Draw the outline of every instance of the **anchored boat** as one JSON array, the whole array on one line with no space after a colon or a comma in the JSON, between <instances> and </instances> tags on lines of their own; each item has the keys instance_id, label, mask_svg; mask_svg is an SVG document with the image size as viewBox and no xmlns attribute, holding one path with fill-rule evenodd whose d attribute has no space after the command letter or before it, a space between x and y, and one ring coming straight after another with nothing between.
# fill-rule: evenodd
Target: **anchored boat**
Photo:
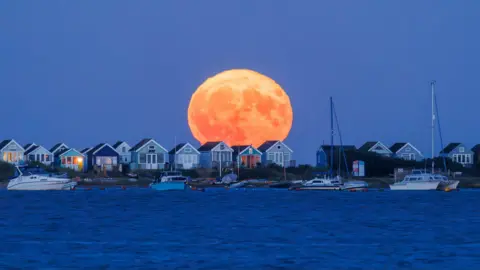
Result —
<instances>
[{"instance_id":1,"label":"anchored boat","mask_svg":"<svg viewBox=\"0 0 480 270\"><path fill-rule=\"evenodd\" d=\"M157 190L165 191L170 190L185 190L186 188L186 184L188 181L188 177L182 176L181 172L173 171L169 172L165 172L158 178L153 181L150 185L151 188Z\"/></svg>"},{"instance_id":2,"label":"anchored boat","mask_svg":"<svg viewBox=\"0 0 480 270\"><path fill-rule=\"evenodd\" d=\"M43 169L38 167L24 167L23 166L21 170L20 167L16 166L16 176L9 181L7 188L9 190L38 190L36 191L45 190L70 190L74 188L77 184L77 182L70 179L66 178L66 175L55 175L51 173L47 172Z\"/></svg>"}]
</instances>

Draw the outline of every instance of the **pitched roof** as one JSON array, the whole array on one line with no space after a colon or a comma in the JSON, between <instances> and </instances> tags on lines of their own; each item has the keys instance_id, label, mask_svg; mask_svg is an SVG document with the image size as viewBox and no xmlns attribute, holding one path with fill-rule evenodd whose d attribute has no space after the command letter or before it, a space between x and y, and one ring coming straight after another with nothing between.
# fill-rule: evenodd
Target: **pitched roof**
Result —
<instances>
[{"instance_id":1,"label":"pitched roof","mask_svg":"<svg viewBox=\"0 0 480 270\"><path fill-rule=\"evenodd\" d=\"M146 138L142 140L130 149L130 152L133 152L137 150L146 144L151 140L153 139L150 138Z\"/></svg>"},{"instance_id":2,"label":"pitched roof","mask_svg":"<svg viewBox=\"0 0 480 270\"><path fill-rule=\"evenodd\" d=\"M182 147L186 145L186 143L179 143L181 144L177 144L173 149L169 151L169 154L175 154L177 150L178 152Z\"/></svg>"},{"instance_id":3,"label":"pitched roof","mask_svg":"<svg viewBox=\"0 0 480 270\"><path fill-rule=\"evenodd\" d=\"M29 147L33 146L36 146L36 144L34 143L29 143L24 146L23 147L26 151Z\"/></svg>"},{"instance_id":4,"label":"pitched roof","mask_svg":"<svg viewBox=\"0 0 480 270\"><path fill-rule=\"evenodd\" d=\"M447 154L454 150L456 148L460 145L462 144L460 143L449 143L445 148L440 151L441 154Z\"/></svg>"},{"instance_id":5,"label":"pitched roof","mask_svg":"<svg viewBox=\"0 0 480 270\"><path fill-rule=\"evenodd\" d=\"M92 152L93 153L106 145L106 143L101 143L97 145L88 151L88 152Z\"/></svg>"},{"instance_id":6,"label":"pitched roof","mask_svg":"<svg viewBox=\"0 0 480 270\"><path fill-rule=\"evenodd\" d=\"M269 141L266 141L256 149L260 150L258 151L264 152L270 148L276 143L280 141L277 140L273 140Z\"/></svg>"},{"instance_id":7,"label":"pitched roof","mask_svg":"<svg viewBox=\"0 0 480 270\"><path fill-rule=\"evenodd\" d=\"M36 145L34 146L33 146L24 153L24 155L28 155L29 154L40 147L41 146Z\"/></svg>"},{"instance_id":8,"label":"pitched roof","mask_svg":"<svg viewBox=\"0 0 480 270\"><path fill-rule=\"evenodd\" d=\"M65 149L57 153L57 157L58 156L62 155L69 151L74 151L78 153L83 156L85 155L79 152L79 151L74 148L68 148L66 149Z\"/></svg>"},{"instance_id":9,"label":"pitched roof","mask_svg":"<svg viewBox=\"0 0 480 270\"><path fill-rule=\"evenodd\" d=\"M117 141L116 143L111 146L116 149L117 148L123 143L125 142L123 141Z\"/></svg>"},{"instance_id":10,"label":"pitched roof","mask_svg":"<svg viewBox=\"0 0 480 270\"><path fill-rule=\"evenodd\" d=\"M93 148L88 147L86 148L85 148L82 150L81 151L82 154L85 154L91 150Z\"/></svg>"},{"instance_id":11,"label":"pitched roof","mask_svg":"<svg viewBox=\"0 0 480 270\"><path fill-rule=\"evenodd\" d=\"M234 146L230 147L234 150L233 155L237 155L243 151L251 145L236 145Z\"/></svg>"},{"instance_id":12,"label":"pitched roof","mask_svg":"<svg viewBox=\"0 0 480 270\"><path fill-rule=\"evenodd\" d=\"M56 156L59 156L65 153L70 150L70 148L66 148L56 153Z\"/></svg>"},{"instance_id":13,"label":"pitched roof","mask_svg":"<svg viewBox=\"0 0 480 270\"><path fill-rule=\"evenodd\" d=\"M49 151L53 153L56 149L57 151L57 147L58 148L64 143L58 143L54 145ZM66 148L68 148L67 146Z\"/></svg>"},{"instance_id":14,"label":"pitched roof","mask_svg":"<svg viewBox=\"0 0 480 270\"><path fill-rule=\"evenodd\" d=\"M11 141L14 141L11 139L7 139L9 140L3 140L0 144L0 150L1 150L7 146Z\"/></svg>"},{"instance_id":15,"label":"pitched roof","mask_svg":"<svg viewBox=\"0 0 480 270\"><path fill-rule=\"evenodd\" d=\"M210 151L219 144L222 142L220 141L216 141L212 142L207 142L199 147L197 150L201 152L205 152Z\"/></svg>"},{"instance_id":16,"label":"pitched roof","mask_svg":"<svg viewBox=\"0 0 480 270\"><path fill-rule=\"evenodd\" d=\"M480 152L480 144L478 144L474 146L471 150L475 152Z\"/></svg>"},{"instance_id":17,"label":"pitched roof","mask_svg":"<svg viewBox=\"0 0 480 270\"><path fill-rule=\"evenodd\" d=\"M378 141L369 141L367 142L361 146L358 150L362 152L366 152L370 150L374 145L378 143Z\"/></svg>"},{"instance_id":18,"label":"pitched roof","mask_svg":"<svg viewBox=\"0 0 480 270\"><path fill-rule=\"evenodd\" d=\"M391 150L394 154L395 153L399 150L408 143L402 142L398 142L394 144L390 147L390 152Z\"/></svg>"}]
</instances>

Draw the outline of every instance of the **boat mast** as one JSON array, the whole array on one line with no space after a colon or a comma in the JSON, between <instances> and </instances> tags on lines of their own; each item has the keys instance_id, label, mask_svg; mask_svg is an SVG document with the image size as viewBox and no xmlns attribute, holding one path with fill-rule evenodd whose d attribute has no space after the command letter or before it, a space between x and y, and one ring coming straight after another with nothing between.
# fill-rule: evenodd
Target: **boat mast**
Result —
<instances>
[{"instance_id":1,"label":"boat mast","mask_svg":"<svg viewBox=\"0 0 480 270\"><path fill-rule=\"evenodd\" d=\"M177 151L176 136L174 138L174 143L175 147L174 152L174 163L172 167L171 165L171 171L173 171L173 168L174 166L176 171L176 165Z\"/></svg>"},{"instance_id":2,"label":"boat mast","mask_svg":"<svg viewBox=\"0 0 480 270\"><path fill-rule=\"evenodd\" d=\"M431 135L432 159L432 175L434 172L434 168L435 164L434 160L435 156L434 148L435 128L435 85L436 81L434 80L432 81L431 82L431 92L432 114Z\"/></svg>"},{"instance_id":3,"label":"boat mast","mask_svg":"<svg viewBox=\"0 0 480 270\"><path fill-rule=\"evenodd\" d=\"M330 155L330 177L334 178L333 177L333 172L334 154L334 131L333 112L333 101L331 96L330 99L330 109L331 135Z\"/></svg>"}]
</instances>

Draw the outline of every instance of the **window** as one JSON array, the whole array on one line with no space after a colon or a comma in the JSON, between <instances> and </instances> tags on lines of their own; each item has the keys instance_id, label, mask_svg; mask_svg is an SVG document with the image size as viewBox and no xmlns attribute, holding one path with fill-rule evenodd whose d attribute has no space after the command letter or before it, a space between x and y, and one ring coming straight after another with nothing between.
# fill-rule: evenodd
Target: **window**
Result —
<instances>
[{"instance_id":1,"label":"window","mask_svg":"<svg viewBox=\"0 0 480 270\"><path fill-rule=\"evenodd\" d=\"M192 149L189 147L188 147L184 149L185 154L186 153L190 153Z\"/></svg>"},{"instance_id":2,"label":"window","mask_svg":"<svg viewBox=\"0 0 480 270\"><path fill-rule=\"evenodd\" d=\"M146 154L142 153L140 154L139 155L139 163L141 164L145 164L146 162Z\"/></svg>"},{"instance_id":3,"label":"window","mask_svg":"<svg viewBox=\"0 0 480 270\"><path fill-rule=\"evenodd\" d=\"M46 155L45 157L45 161L48 162L52 161L50 159L50 155Z\"/></svg>"},{"instance_id":4,"label":"window","mask_svg":"<svg viewBox=\"0 0 480 270\"><path fill-rule=\"evenodd\" d=\"M154 145L150 145L148 148L148 152L151 153L155 153L156 151L155 150L155 146Z\"/></svg>"},{"instance_id":5,"label":"window","mask_svg":"<svg viewBox=\"0 0 480 270\"><path fill-rule=\"evenodd\" d=\"M66 163L66 158L64 157L61 158L61 162L64 166Z\"/></svg>"},{"instance_id":6,"label":"window","mask_svg":"<svg viewBox=\"0 0 480 270\"><path fill-rule=\"evenodd\" d=\"M273 161L274 157L274 154L272 153L268 153L268 157L267 160L269 160Z\"/></svg>"},{"instance_id":7,"label":"window","mask_svg":"<svg viewBox=\"0 0 480 270\"><path fill-rule=\"evenodd\" d=\"M408 146L405 150L406 152L410 152L411 150L410 146L409 148Z\"/></svg>"},{"instance_id":8,"label":"window","mask_svg":"<svg viewBox=\"0 0 480 270\"><path fill-rule=\"evenodd\" d=\"M124 147L126 146L122 147L122 152L125 153L126 153L126 147Z\"/></svg>"},{"instance_id":9,"label":"window","mask_svg":"<svg viewBox=\"0 0 480 270\"><path fill-rule=\"evenodd\" d=\"M277 149L281 149L281 146L279 145L278 144Z\"/></svg>"},{"instance_id":10,"label":"window","mask_svg":"<svg viewBox=\"0 0 480 270\"><path fill-rule=\"evenodd\" d=\"M464 153L465 152L465 148L463 147L459 147L459 151L460 153Z\"/></svg>"},{"instance_id":11,"label":"window","mask_svg":"<svg viewBox=\"0 0 480 270\"><path fill-rule=\"evenodd\" d=\"M31 154L28 156L28 160L31 161L35 161L35 155Z\"/></svg>"},{"instance_id":12,"label":"window","mask_svg":"<svg viewBox=\"0 0 480 270\"><path fill-rule=\"evenodd\" d=\"M466 163L469 164L471 163L470 159L471 161L470 155L465 155L466 157Z\"/></svg>"},{"instance_id":13,"label":"window","mask_svg":"<svg viewBox=\"0 0 480 270\"><path fill-rule=\"evenodd\" d=\"M40 154L37 154L36 157L36 161L40 161Z\"/></svg>"},{"instance_id":14,"label":"window","mask_svg":"<svg viewBox=\"0 0 480 270\"><path fill-rule=\"evenodd\" d=\"M67 164L72 164L72 157L67 157Z\"/></svg>"},{"instance_id":15,"label":"window","mask_svg":"<svg viewBox=\"0 0 480 270\"><path fill-rule=\"evenodd\" d=\"M165 155L163 153L159 153L158 155L157 153L157 163L165 163L165 158L164 160Z\"/></svg>"}]
</instances>

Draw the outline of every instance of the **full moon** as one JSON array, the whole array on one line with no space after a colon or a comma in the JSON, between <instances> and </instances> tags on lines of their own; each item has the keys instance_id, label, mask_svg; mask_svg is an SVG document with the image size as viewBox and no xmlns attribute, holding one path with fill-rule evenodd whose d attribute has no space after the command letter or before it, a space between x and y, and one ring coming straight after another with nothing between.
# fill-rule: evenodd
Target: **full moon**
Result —
<instances>
[{"instance_id":1,"label":"full moon","mask_svg":"<svg viewBox=\"0 0 480 270\"><path fill-rule=\"evenodd\" d=\"M293 120L293 112L289 97L278 83L266 76L248 69L234 69L222 72L204 81L192 95L188 109L188 123L194 137L202 144L208 141L223 141L229 145L252 145L257 147L267 140L284 140L290 132Z\"/></svg>"}]
</instances>

